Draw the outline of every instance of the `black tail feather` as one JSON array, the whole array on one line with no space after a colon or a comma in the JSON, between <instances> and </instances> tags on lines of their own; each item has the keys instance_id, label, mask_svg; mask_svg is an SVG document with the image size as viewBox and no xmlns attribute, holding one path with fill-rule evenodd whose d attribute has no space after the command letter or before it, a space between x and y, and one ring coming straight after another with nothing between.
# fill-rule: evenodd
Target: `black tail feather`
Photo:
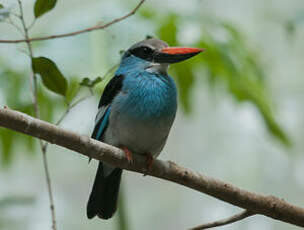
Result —
<instances>
[{"instance_id":1,"label":"black tail feather","mask_svg":"<svg viewBox=\"0 0 304 230\"><path fill-rule=\"evenodd\" d=\"M87 217L90 219L96 216L96 214L99 218L106 219L111 218L117 209L117 205L119 189L122 171L123 170L119 168L115 168L111 174L105 177L104 174L103 164L100 161L98 168L93 187L87 206Z\"/></svg>"}]
</instances>

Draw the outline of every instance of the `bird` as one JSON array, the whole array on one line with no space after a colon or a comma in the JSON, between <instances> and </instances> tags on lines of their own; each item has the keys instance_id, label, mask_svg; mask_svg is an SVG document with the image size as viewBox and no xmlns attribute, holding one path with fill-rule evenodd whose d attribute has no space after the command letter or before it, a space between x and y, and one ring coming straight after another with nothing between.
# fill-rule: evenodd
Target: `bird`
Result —
<instances>
[{"instance_id":1,"label":"bird","mask_svg":"<svg viewBox=\"0 0 304 230\"><path fill-rule=\"evenodd\" d=\"M135 154L145 156L147 160L147 167L151 168L154 160L160 153L164 147L166 142L177 111L177 90L173 78L168 75L167 71L170 64L180 62L190 58L200 53L205 50L199 48L179 47L169 47L167 43L156 38L149 38L132 45L122 56L120 64L112 79L109 81L104 90L98 105L98 110L95 121L95 126L91 137L95 139L117 147L123 150L130 164L132 161L132 155ZM116 211L117 207L119 191L122 173L122 169L100 161L98 167L93 186L87 205L87 217L91 219L96 216L102 219L108 219L112 217Z\"/></svg>"}]
</instances>

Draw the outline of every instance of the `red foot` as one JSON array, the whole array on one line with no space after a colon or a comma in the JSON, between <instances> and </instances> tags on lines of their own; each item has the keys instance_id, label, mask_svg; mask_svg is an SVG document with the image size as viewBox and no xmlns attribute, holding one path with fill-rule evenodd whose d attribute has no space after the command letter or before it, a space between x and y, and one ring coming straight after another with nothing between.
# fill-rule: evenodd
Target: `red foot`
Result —
<instances>
[{"instance_id":1,"label":"red foot","mask_svg":"<svg viewBox=\"0 0 304 230\"><path fill-rule=\"evenodd\" d=\"M124 152L127 159L129 163L132 163L133 161L132 152L126 147L122 147L122 149Z\"/></svg>"},{"instance_id":2,"label":"red foot","mask_svg":"<svg viewBox=\"0 0 304 230\"><path fill-rule=\"evenodd\" d=\"M146 159L146 163L148 172L151 171L154 160L153 156L149 154L147 154Z\"/></svg>"}]
</instances>

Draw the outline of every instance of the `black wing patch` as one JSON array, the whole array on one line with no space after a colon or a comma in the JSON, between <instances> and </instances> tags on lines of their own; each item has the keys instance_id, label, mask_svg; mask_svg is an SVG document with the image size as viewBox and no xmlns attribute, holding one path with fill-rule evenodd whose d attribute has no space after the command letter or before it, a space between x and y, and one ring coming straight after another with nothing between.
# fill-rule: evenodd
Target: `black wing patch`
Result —
<instances>
[{"instance_id":1,"label":"black wing patch","mask_svg":"<svg viewBox=\"0 0 304 230\"><path fill-rule=\"evenodd\" d=\"M102 117L95 126L93 132L91 136L91 138L98 140L103 140L103 135L108 126L109 115L110 111L109 112L110 108L109 106L105 111Z\"/></svg>"},{"instance_id":2,"label":"black wing patch","mask_svg":"<svg viewBox=\"0 0 304 230\"><path fill-rule=\"evenodd\" d=\"M122 87L122 83L124 79L124 75L117 75L113 77L106 86L102 95L99 103L98 108L109 105L117 94L118 94Z\"/></svg>"},{"instance_id":3,"label":"black wing patch","mask_svg":"<svg viewBox=\"0 0 304 230\"><path fill-rule=\"evenodd\" d=\"M101 108L102 106L106 106L110 104L116 95L118 94L122 87L122 83L124 78L124 75L117 75L113 77L106 86L104 90L99 103L98 108ZM101 119L100 118L97 124L96 124L92 134L91 137L95 139L97 138L97 134L103 120L104 120L105 116L108 113L106 112L110 108L106 109ZM103 132L98 139L102 140L103 133L104 133L108 125L108 123L105 124L107 125L103 128Z\"/></svg>"}]
</instances>

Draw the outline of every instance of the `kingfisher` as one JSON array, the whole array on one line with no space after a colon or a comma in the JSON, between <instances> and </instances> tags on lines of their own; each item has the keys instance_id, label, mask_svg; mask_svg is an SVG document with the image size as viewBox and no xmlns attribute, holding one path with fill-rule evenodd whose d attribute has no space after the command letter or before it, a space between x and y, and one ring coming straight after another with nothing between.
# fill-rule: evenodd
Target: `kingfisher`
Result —
<instances>
[{"instance_id":1,"label":"kingfisher","mask_svg":"<svg viewBox=\"0 0 304 230\"><path fill-rule=\"evenodd\" d=\"M132 161L132 154L138 154L146 157L147 161L147 169L151 169L153 161L160 153L164 147L170 130L176 115L177 105L177 90L173 79L167 74L168 66L171 64L183 61L192 57L204 50L199 48L177 47L169 47L167 43L161 40L154 38L149 38L137 43L133 45L123 54L120 65L117 70L114 77L109 81L104 90L99 103L92 138L120 148L123 150L130 164ZM122 170L104 162L99 162L97 172L87 206L87 217L90 219L96 216L102 219L108 219L112 217L116 211Z\"/></svg>"}]
</instances>

